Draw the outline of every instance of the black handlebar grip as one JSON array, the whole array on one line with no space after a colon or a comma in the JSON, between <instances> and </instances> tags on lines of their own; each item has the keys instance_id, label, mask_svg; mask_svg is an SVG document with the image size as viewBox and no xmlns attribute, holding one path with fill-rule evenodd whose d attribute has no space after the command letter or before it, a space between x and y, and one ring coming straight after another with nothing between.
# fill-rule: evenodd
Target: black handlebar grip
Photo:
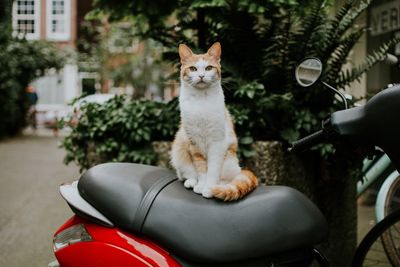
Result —
<instances>
[{"instance_id":1,"label":"black handlebar grip","mask_svg":"<svg viewBox=\"0 0 400 267\"><path fill-rule=\"evenodd\" d=\"M322 130L320 130L312 134L297 141L293 142L291 148L289 148L289 151L293 152L297 151L304 150L307 148L311 147L321 142L321 141L324 137L324 131Z\"/></svg>"}]
</instances>

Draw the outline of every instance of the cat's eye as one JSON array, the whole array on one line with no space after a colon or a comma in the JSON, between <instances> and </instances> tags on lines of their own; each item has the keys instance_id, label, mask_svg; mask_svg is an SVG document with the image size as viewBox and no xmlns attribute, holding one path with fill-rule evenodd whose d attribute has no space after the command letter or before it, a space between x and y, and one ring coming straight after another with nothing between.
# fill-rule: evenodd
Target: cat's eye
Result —
<instances>
[{"instance_id":1,"label":"cat's eye","mask_svg":"<svg viewBox=\"0 0 400 267\"><path fill-rule=\"evenodd\" d=\"M206 67L205 70L208 71L212 70L213 67L210 65Z\"/></svg>"},{"instance_id":2,"label":"cat's eye","mask_svg":"<svg viewBox=\"0 0 400 267\"><path fill-rule=\"evenodd\" d=\"M189 67L189 70L193 72L198 70L197 69L197 68L193 66Z\"/></svg>"}]
</instances>

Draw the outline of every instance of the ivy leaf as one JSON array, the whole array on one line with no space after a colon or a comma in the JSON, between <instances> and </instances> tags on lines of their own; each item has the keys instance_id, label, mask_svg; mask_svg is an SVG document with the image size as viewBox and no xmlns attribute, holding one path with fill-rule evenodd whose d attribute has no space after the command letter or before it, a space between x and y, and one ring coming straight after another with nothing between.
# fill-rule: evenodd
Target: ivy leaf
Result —
<instances>
[{"instance_id":1,"label":"ivy leaf","mask_svg":"<svg viewBox=\"0 0 400 267\"><path fill-rule=\"evenodd\" d=\"M289 128L281 131L281 135L283 139L289 142L291 142L295 141L299 139L299 132L291 128Z\"/></svg>"},{"instance_id":2,"label":"ivy leaf","mask_svg":"<svg viewBox=\"0 0 400 267\"><path fill-rule=\"evenodd\" d=\"M248 136L244 137L239 138L239 140L240 144L247 145L249 145L253 143L254 141L252 137Z\"/></svg>"},{"instance_id":3,"label":"ivy leaf","mask_svg":"<svg viewBox=\"0 0 400 267\"><path fill-rule=\"evenodd\" d=\"M251 150L243 149L242 152L244 156L244 157L248 158L253 157L257 155L257 152L255 150Z\"/></svg>"}]
</instances>

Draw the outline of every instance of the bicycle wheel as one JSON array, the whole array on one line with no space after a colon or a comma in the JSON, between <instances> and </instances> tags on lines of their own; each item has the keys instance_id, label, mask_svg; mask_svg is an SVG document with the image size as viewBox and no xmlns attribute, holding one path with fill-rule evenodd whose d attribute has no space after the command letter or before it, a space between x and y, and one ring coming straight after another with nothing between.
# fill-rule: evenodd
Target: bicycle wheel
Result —
<instances>
[{"instance_id":1,"label":"bicycle wheel","mask_svg":"<svg viewBox=\"0 0 400 267\"><path fill-rule=\"evenodd\" d=\"M393 225L390 231L386 231L382 236L382 242L385 250L392 263L396 266L400 266L400 223L395 224L397 225ZM385 216L400 208L400 177L397 172L397 176L391 185L388 191L385 203L385 210L384 208Z\"/></svg>"},{"instance_id":2,"label":"bicycle wheel","mask_svg":"<svg viewBox=\"0 0 400 267\"><path fill-rule=\"evenodd\" d=\"M380 267L400 266L398 262L392 260L395 259L400 259L399 255L400 250L392 251L397 254L393 255L389 254L382 242L384 234L389 233L392 238L396 235L390 234L393 231L397 231L396 226L398 224L400 224L400 210L398 210L389 215L376 225L370 230L362 241L357 249L353 259L352 266L355 267L365 267L369 266ZM399 248L400 240L392 240L398 242L396 246L393 242L394 247Z\"/></svg>"},{"instance_id":3,"label":"bicycle wheel","mask_svg":"<svg viewBox=\"0 0 400 267\"><path fill-rule=\"evenodd\" d=\"M376 205L375 210L376 208L376 218L378 222L394 211L400 208L400 177L398 172L395 171L389 175L386 179L378 193Z\"/></svg>"}]
</instances>

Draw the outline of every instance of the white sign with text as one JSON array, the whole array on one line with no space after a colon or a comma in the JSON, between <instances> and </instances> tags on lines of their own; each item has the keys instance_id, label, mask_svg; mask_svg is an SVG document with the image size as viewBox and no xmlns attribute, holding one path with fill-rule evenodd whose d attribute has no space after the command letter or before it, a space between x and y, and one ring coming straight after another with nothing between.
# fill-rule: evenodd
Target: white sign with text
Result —
<instances>
[{"instance_id":1,"label":"white sign with text","mask_svg":"<svg viewBox=\"0 0 400 267\"><path fill-rule=\"evenodd\" d=\"M395 30L400 29L400 0L396 0L373 8L371 10L370 16L370 20L371 36L375 36L389 32Z\"/></svg>"}]
</instances>

